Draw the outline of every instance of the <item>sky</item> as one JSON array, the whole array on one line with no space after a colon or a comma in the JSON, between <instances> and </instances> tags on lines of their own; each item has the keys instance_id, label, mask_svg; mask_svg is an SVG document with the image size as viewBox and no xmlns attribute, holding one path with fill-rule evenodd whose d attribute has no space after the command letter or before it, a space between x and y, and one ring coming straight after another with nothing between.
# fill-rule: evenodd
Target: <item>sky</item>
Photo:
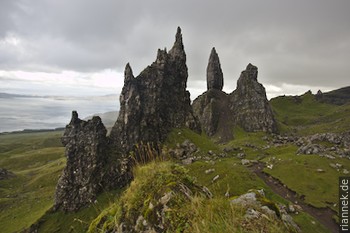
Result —
<instances>
[{"instance_id":1,"label":"sky","mask_svg":"<svg viewBox=\"0 0 350 233\"><path fill-rule=\"evenodd\" d=\"M146 1L126 0L0 0L0 92L36 95L91 96L97 95L120 94L123 84L123 73L126 63L130 62L135 76L155 60L158 48L171 48L175 39L176 27L181 26L189 70L188 87L192 99L206 91L206 69L211 48L215 47L219 55L224 76L224 91L231 93L236 87L236 83L242 70L251 62L259 68L259 81L265 86L268 98L285 94L290 95L301 94L310 89L315 92L319 89L326 91L350 85L349 81L350 67L350 0L243 0L239 1L229 0L206 1L184 0L150 0Z\"/></svg>"}]
</instances>

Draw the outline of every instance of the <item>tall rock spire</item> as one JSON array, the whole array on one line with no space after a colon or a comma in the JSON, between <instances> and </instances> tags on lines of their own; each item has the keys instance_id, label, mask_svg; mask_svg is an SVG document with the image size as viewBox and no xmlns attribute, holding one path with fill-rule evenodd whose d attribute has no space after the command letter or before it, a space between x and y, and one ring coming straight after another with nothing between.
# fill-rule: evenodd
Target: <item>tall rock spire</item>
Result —
<instances>
[{"instance_id":1,"label":"tall rock spire","mask_svg":"<svg viewBox=\"0 0 350 233\"><path fill-rule=\"evenodd\" d=\"M131 67L129 63L127 63L127 64L124 71L124 83L126 83L132 81L134 78L133 72Z\"/></svg>"},{"instance_id":2,"label":"tall rock spire","mask_svg":"<svg viewBox=\"0 0 350 233\"><path fill-rule=\"evenodd\" d=\"M215 49L215 47L213 47L211 51L207 68L207 88L208 90L212 89L216 89L221 91L223 87L223 74L220 63L219 57Z\"/></svg>"},{"instance_id":3,"label":"tall rock spire","mask_svg":"<svg viewBox=\"0 0 350 233\"><path fill-rule=\"evenodd\" d=\"M141 142L146 143L148 142L157 144L164 141L172 128L188 127L195 130L200 131L199 123L193 114L189 93L186 89L186 85L188 76L186 61L186 56L182 40L181 28L177 28L175 42L171 50L167 54L166 50L158 50L156 61L145 69L135 78L131 82L125 83L120 98L120 112L117 121L112 129L110 137L112 142L126 154L135 148L133 147ZM129 69L127 65L126 71Z\"/></svg>"},{"instance_id":4,"label":"tall rock spire","mask_svg":"<svg viewBox=\"0 0 350 233\"><path fill-rule=\"evenodd\" d=\"M177 29L176 37L175 35L175 40L174 44L172 48L169 52L169 55L174 59L180 59L186 61L186 55L184 49L183 41L182 36L181 29L179 26Z\"/></svg>"}]
</instances>

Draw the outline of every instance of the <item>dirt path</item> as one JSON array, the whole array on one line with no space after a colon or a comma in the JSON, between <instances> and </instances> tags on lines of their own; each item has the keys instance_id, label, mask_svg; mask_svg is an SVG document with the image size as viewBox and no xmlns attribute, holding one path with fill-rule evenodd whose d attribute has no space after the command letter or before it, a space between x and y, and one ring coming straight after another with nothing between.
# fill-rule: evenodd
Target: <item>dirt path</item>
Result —
<instances>
[{"instance_id":1,"label":"dirt path","mask_svg":"<svg viewBox=\"0 0 350 233\"><path fill-rule=\"evenodd\" d=\"M296 203L301 206L303 210L312 216L316 219L328 229L335 233L339 232L339 226L332 218L333 215L336 215L336 212L335 212L329 208L316 208L305 203L302 197L300 198L296 193L285 186L277 179L272 177L268 174L263 171L264 165L263 163L257 163L250 167L251 172L252 171L266 183L274 192L293 203Z\"/></svg>"}]
</instances>

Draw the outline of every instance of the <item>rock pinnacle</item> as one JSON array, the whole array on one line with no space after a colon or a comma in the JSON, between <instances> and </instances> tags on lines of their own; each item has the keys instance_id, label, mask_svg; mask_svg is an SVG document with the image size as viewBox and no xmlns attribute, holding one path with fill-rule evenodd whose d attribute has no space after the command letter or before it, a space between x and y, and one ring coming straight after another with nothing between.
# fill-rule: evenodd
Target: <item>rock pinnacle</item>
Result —
<instances>
[{"instance_id":1,"label":"rock pinnacle","mask_svg":"<svg viewBox=\"0 0 350 233\"><path fill-rule=\"evenodd\" d=\"M216 89L221 91L223 88L223 74L220 63L219 57L215 49L215 47L213 47L211 51L207 68L207 88L208 90L212 89Z\"/></svg>"}]
</instances>

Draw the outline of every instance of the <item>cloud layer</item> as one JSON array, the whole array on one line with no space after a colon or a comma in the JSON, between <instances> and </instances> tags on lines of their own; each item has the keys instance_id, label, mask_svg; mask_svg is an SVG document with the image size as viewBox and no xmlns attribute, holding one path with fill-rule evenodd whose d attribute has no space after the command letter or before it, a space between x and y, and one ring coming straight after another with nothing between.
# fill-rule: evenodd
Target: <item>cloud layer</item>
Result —
<instances>
[{"instance_id":1,"label":"cloud layer","mask_svg":"<svg viewBox=\"0 0 350 233\"><path fill-rule=\"evenodd\" d=\"M215 1L200 1L188 0L168 1L152 0L148 1L92 0L62 0L58 1L44 0L29 1L23 0L13 0L0 2L0 65L1 87L8 80L18 80L32 82L30 75L41 73L41 82L49 82L55 76L57 83L63 83L68 79L67 83L73 83L81 87L84 93L89 90L89 86L96 88L115 85L115 89L106 90L119 92L123 82L122 73L126 63L130 62L136 75L155 59L157 48L172 47L176 26L182 26L189 70L189 81L188 86L194 97L205 90L205 72L211 48L215 46L219 54L225 78L225 90L230 92L234 89L240 73L250 61L259 67L259 80L266 86L270 96L285 93L289 94L298 93L306 88L317 89L331 89L349 85L350 62L350 30L348 30L350 19L350 2L346 0L331 1L327 0L289 1L267 0L233 1L229 0ZM110 79L100 76L113 70L116 77L110 84L98 85L98 76L103 83ZM8 86L0 91L10 91L12 86ZM21 77L17 76L18 72L23 72ZM76 75L70 76L66 72L70 72Z\"/></svg>"}]
</instances>

